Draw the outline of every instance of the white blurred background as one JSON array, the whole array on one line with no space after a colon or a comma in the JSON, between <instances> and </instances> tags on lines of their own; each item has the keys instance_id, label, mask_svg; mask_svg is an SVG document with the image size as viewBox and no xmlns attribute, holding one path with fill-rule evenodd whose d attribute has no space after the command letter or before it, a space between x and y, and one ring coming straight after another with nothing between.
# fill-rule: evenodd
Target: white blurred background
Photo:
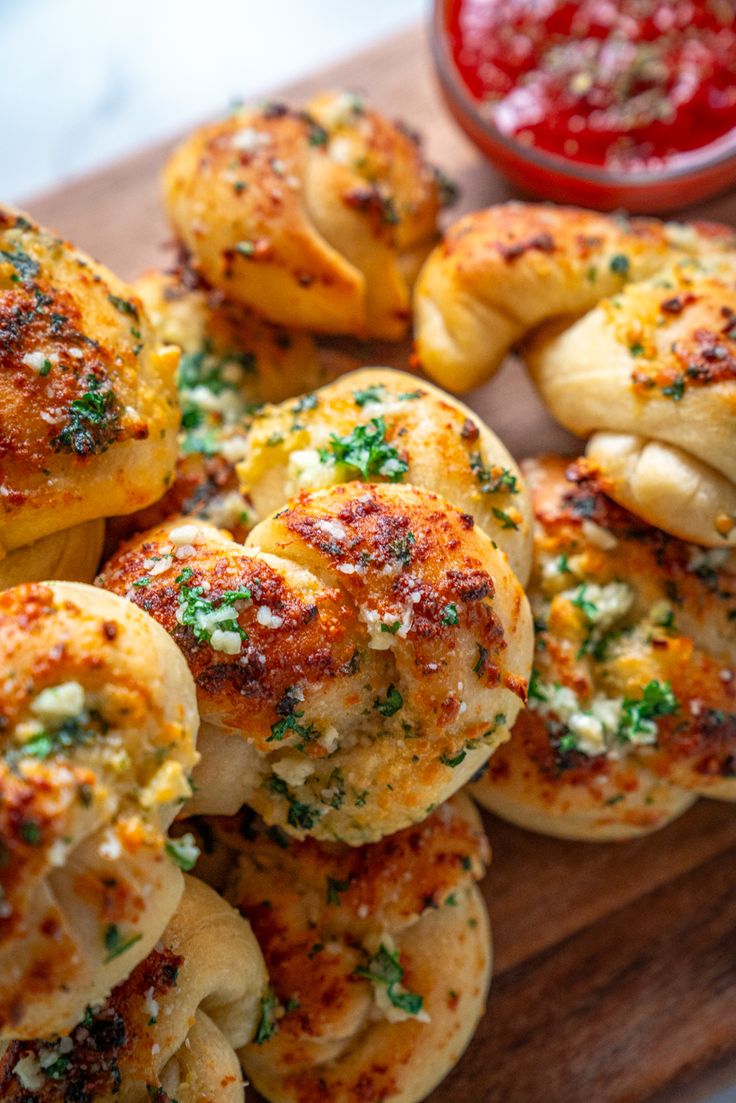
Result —
<instances>
[{"instance_id":1,"label":"white blurred background","mask_svg":"<svg viewBox=\"0 0 736 1103\"><path fill-rule=\"evenodd\" d=\"M21 201L224 110L232 100L267 91L366 45L423 17L425 0L208 0L0 0L0 117L2 140L0 151L0 199Z\"/></svg>"}]
</instances>

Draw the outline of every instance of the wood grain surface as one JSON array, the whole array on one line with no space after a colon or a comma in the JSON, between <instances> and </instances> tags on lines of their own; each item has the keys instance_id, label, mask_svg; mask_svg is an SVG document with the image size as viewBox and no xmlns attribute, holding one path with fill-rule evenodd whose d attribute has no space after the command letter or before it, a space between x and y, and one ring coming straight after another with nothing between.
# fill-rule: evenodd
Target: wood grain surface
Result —
<instances>
[{"instance_id":1,"label":"wood grain surface","mask_svg":"<svg viewBox=\"0 0 736 1103\"><path fill-rule=\"evenodd\" d=\"M561 842L526 833L487 816L495 860L484 886L494 928L496 970L488 1011L466 1056L431 1098L431 1103L718 1103L736 1101L736 817L733 806L703 801L661 833L632 843L602 845ZM424 28L415 28L277 94L298 99L323 86L363 89L377 106L401 117L423 133L429 154L462 185L461 212L507 198L514 193L477 154L445 112L435 87ZM158 176L169 146L160 146L139 153L101 173L51 194L27 200L30 211L128 278L165 260L168 232L160 206ZM491 384L471 395L470 402L518 456L546 449L574 447L574 441L545 414L520 365L511 362ZM347 347L358 361L406 366L407 347ZM736 222L736 196L714 200L698 216Z\"/></svg>"}]
</instances>

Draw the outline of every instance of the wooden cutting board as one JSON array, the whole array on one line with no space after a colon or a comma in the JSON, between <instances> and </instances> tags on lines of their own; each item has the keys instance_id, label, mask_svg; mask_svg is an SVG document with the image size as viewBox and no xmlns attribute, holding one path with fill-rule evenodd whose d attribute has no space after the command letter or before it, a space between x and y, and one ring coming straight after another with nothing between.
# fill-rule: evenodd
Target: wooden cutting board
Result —
<instances>
[{"instance_id":1,"label":"wooden cutting board","mask_svg":"<svg viewBox=\"0 0 736 1103\"><path fill-rule=\"evenodd\" d=\"M726 1103L736 1100L736 808L703 800L666 830L635 843L602 845L561 842L526 833L486 817L495 858L484 888L494 928L496 967L488 1011L467 1053L431 1098L432 1103ZM438 98L424 28L414 28L277 94L299 100L322 86L365 90L377 107L400 116L424 134L429 155L462 185L460 211L480 207L514 194L456 128ZM129 278L164 260L168 234L159 200L158 176L169 146L159 146L139 153L103 172L26 204L34 214ZM509 364L495 381L471 396L471 403L519 457L531 451L574 447L574 440L556 427L541 406L519 364ZM364 362L406 366L407 346L354 349ZM736 195L711 202L698 216L736 222Z\"/></svg>"}]
</instances>

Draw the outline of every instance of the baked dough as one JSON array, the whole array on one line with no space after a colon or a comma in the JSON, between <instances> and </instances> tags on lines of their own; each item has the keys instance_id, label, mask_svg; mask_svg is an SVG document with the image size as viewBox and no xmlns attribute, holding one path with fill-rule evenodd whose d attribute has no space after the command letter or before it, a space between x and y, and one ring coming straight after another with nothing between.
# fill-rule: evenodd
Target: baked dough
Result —
<instances>
[{"instance_id":1,"label":"baked dough","mask_svg":"<svg viewBox=\"0 0 736 1103\"><path fill-rule=\"evenodd\" d=\"M706 546L736 545L736 263L736 250L724 257L686 258L668 265L647 281L631 284L564 329L543 327L534 337L526 354L534 380L553 416L567 428L585 437L597 431L639 435L665 447L656 458L662 469L659 492L654 491L654 505L649 505L638 495L633 496L637 515L680 536L678 517L684 498L689 498L687 535ZM627 506L631 500L627 477L602 456L613 494ZM681 489L665 501L673 478L683 478Z\"/></svg>"},{"instance_id":2,"label":"baked dough","mask_svg":"<svg viewBox=\"0 0 736 1103\"><path fill-rule=\"evenodd\" d=\"M151 271L135 282L134 289L143 302L160 341L178 346L182 353L178 381L182 409L183 451L210 454L215 450L219 429L239 426L264 402L279 402L320 385L324 380L316 345L309 335L269 325L238 305L227 301L221 292L209 290L185 269L172 272Z\"/></svg>"},{"instance_id":3,"label":"baked dough","mask_svg":"<svg viewBox=\"0 0 736 1103\"><path fill-rule=\"evenodd\" d=\"M95 519L67 529L63 529L8 553L4 558L0 558L0 590L7 589L25 582L52 580L62 580L92 583L102 555L105 527L103 519Z\"/></svg>"},{"instance_id":4,"label":"baked dough","mask_svg":"<svg viewBox=\"0 0 736 1103\"><path fill-rule=\"evenodd\" d=\"M246 800L270 821L295 834L362 844L419 821L469 779L507 734L525 697L532 650L531 620L525 596L504 555L473 522L442 499L412 486L349 483L306 494L253 530L243 548L208 525L182 519L138 537L107 564L99 581L149 611L173 637L186 656L197 684L203 727L203 759L189 811L233 813Z\"/></svg>"},{"instance_id":5,"label":"baked dough","mask_svg":"<svg viewBox=\"0 0 736 1103\"><path fill-rule=\"evenodd\" d=\"M425 1097L459 1059L483 1012L490 971L490 933L483 900L474 882L482 876L489 853L480 821L466 797L459 797L441 807L421 825L359 850L275 839L255 823L232 839L241 857L226 894L252 923L264 952L273 987L271 1013L255 1041L239 1052L248 1078L271 1103L300 1103L320 1099L348 1103L360 1097L395 1103L415 1103Z\"/></svg>"},{"instance_id":6,"label":"baked dough","mask_svg":"<svg viewBox=\"0 0 736 1103\"><path fill-rule=\"evenodd\" d=\"M4 857L0 869L0 1038L39 1038L69 1029L82 1018L86 1006L100 1001L151 950L176 907L182 890L182 872L168 850L167 829L191 787L188 778L197 759L194 744L198 721L194 685L182 656L156 622L117 596L76 582L23 585L0 594L0 731L0 843Z\"/></svg>"},{"instance_id":7,"label":"baked dough","mask_svg":"<svg viewBox=\"0 0 736 1103\"><path fill-rule=\"evenodd\" d=\"M433 491L472 516L483 531L507 554L512 567L522 583L527 581L531 564L532 539L530 502L517 465L496 435L462 403L421 379L389 368L366 368L344 376L313 393L258 412L248 433L245 457L238 469L243 491L249 496L258 516L264 517L285 505L298 492L361 477L360 461L371 481L398 481ZM365 458L358 449L365 434L373 434L374 456ZM339 458L346 452L340 441L353 444L346 463ZM398 471L387 446L401 462Z\"/></svg>"},{"instance_id":8,"label":"baked dough","mask_svg":"<svg viewBox=\"0 0 736 1103\"><path fill-rule=\"evenodd\" d=\"M601 432L592 434L586 448L586 454L605 480L609 495L636 515L684 540L712 547L736 546L736 484L707 464L675 446L633 434Z\"/></svg>"},{"instance_id":9,"label":"baked dough","mask_svg":"<svg viewBox=\"0 0 736 1103\"><path fill-rule=\"evenodd\" d=\"M6 1103L58 1103L73 1099L93 1100L97 1103L193 1103L242 1103L244 1089L239 1063L234 1050L252 1039L258 1027L267 978L262 955L247 922L211 889L193 877L186 877L183 897L157 945L101 1005L88 1009L81 1023L65 1037L36 1042L11 1042L0 1059L0 1095Z\"/></svg>"},{"instance_id":10,"label":"baked dough","mask_svg":"<svg viewBox=\"0 0 736 1103\"><path fill-rule=\"evenodd\" d=\"M570 207L510 202L465 215L449 229L441 243L432 251L418 278L413 299L417 361L430 377L449 390L461 392L485 382L495 372L512 346L545 322L561 318L563 326L633 283L655 274L673 257L730 252L736 243L732 230L708 222L687 226L650 219L605 215Z\"/></svg>"},{"instance_id":11,"label":"baked dough","mask_svg":"<svg viewBox=\"0 0 736 1103\"><path fill-rule=\"evenodd\" d=\"M85 521L136 510L159 497L171 479L174 465L178 419L175 383L178 349L159 345L139 300L113 274L18 211L0 207L0 434L3 444L0 466L0 555Z\"/></svg>"},{"instance_id":12,"label":"baked dough","mask_svg":"<svg viewBox=\"0 0 736 1103\"><path fill-rule=\"evenodd\" d=\"M434 240L442 192L435 172L424 162L417 138L368 107L353 94L326 92L314 97L303 112L277 103L241 108L225 119L196 130L171 156L164 174L165 204L175 232L188 251L193 264L209 284L220 289L228 298L255 310L272 323L324 333L343 333L394 340L405 336L409 319L411 282Z\"/></svg>"},{"instance_id":13,"label":"baked dough","mask_svg":"<svg viewBox=\"0 0 736 1103\"><path fill-rule=\"evenodd\" d=\"M521 464L531 490L537 519L536 562L529 592L537 629L534 675L529 690L530 707L517 719L511 741L497 752L486 774L472 789L483 805L524 826L550 834L586 839L624 838L654 830L684 811L697 795L736 800L736 554L725 549L705 549L683 542L641 522L605 495L606 483L588 461L548 457Z\"/></svg>"},{"instance_id":14,"label":"baked dough","mask_svg":"<svg viewBox=\"0 0 736 1103\"><path fill-rule=\"evenodd\" d=\"M122 541L179 513L199 516L227 529L237 540L243 540L254 520L252 508L240 492L233 465L245 454L245 430L254 411L267 401L278 401L320 385L328 377L311 337L268 325L240 307L225 300L221 292L207 290L192 272L184 268L171 272L150 271L134 284L160 340L182 350L178 381L181 410L180 450L172 483L158 502L127 516L114 518L107 524L107 555L112 554Z\"/></svg>"}]
</instances>

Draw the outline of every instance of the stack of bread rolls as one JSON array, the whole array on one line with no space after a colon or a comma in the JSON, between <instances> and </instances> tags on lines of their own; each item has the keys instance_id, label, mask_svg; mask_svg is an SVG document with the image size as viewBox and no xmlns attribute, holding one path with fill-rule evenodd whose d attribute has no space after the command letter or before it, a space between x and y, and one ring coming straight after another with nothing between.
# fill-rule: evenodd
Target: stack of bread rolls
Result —
<instances>
[{"instance_id":1,"label":"stack of bread rolls","mask_svg":"<svg viewBox=\"0 0 736 1103\"><path fill-rule=\"evenodd\" d=\"M710 224L683 225L599 215L579 210L513 203L470 214L453 226L420 273L415 295L417 360L435 378L456 391L489 379L513 344L518 346L546 406L567 429L587 439L586 458L543 457L523 465L536 516L535 559L529 593L535 615L536 645L529 704L512 736L473 791L482 804L526 827L574 838L624 838L658 828L686 809L698 795L736 800L736 341L736 239L730 229Z\"/></svg>"},{"instance_id":2,"label":"stack of bread rolls","mask_svg":"<svg viewBox=\"0 0 736 1103\"><path fill-rule=\"evenodd\" d=\"M3 652L0 907L0 1084L8 1100L120 1099L212 1103L244 1098L242 1067L269 1100L297 1100L329 1083L331 1100L349 1099L370 1080L381 1097L411 1103L424 1097L459 1058L483 1010L491 962L489 925L477 886L490 856L478 813L457 792L505 741L526 698L534 636L524 588L531 566L532 508L520 469L494 434L463 405L412 375L371 368L328 383L342 362L319 347L315 334L401 339L408 331L412 282L436 239L445 182L422 158L417 139L351 95L330 93L299 111L275 105L239 113L192 136L172 157L165 176L166 202L182 253L173 271L148 273L132 289L16 211L4 214L0 307L9 321L3 333L4 437L0 645ZM18 395L31 397L35 420L22 416ZM327 1015L321 1009L330 991L343 992Z\"/></svg>"},{"instance_id":3,"label":"stack of bread rolls","mask_svg":"<svg viewBox=\"0 0 736 1103\"><path fill-rule=\"evenodd\" d=\"M475 800L526 828L579 839L623 839L667 824L701 795L736 800L736 240L719 226L687 227L516 203L465 216L438 242L437 218L448 189L411 134L348 93L322 93L301 110L274 103L243 109L194 133L173 153L164 173L165 201L179 252L170 272L149 272L132 288L19 212L0 212L0 890L0 1096L16 1103L119 1099L126 1103L238 1103L248 1078L271 1103L419 1102L459 1059L483 1011L492 961L488 916L478 886L491 856ZM418 375L378 366L348 372L326 336L397 341L407 336L414 294L415 366L455 393L483 383L518 346L553 417L586 440L586 456L516 460L475 412Z\"/></svg>"}]
</instances>

